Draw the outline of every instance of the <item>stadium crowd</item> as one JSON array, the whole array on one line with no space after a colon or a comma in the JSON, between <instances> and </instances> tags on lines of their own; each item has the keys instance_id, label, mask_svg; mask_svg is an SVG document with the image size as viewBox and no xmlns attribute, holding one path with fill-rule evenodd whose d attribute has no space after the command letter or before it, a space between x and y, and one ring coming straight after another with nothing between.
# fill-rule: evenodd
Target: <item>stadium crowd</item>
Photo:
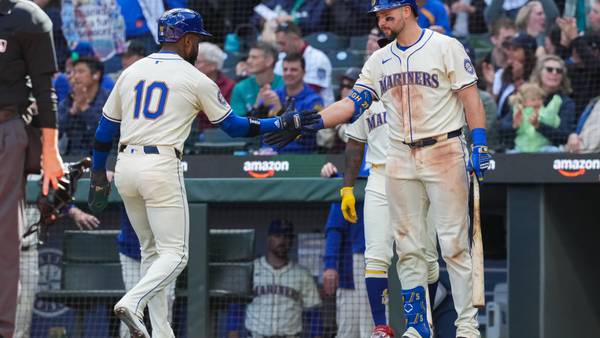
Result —
<instances>
[{"instance_id":1,"label":"stadium crowd","mask_svg":"<svg viewBox=\"0 0 600 338\"><path fill-rule=\"evenodd\" d=\"M597 92L600 86L595 82L600 72L600 2L566 1L459 1L419 0L421 26L459 38L474 59L483 100L486 104L487 122L491 148L500 152L593 152L599 150ZM342 75L349 66L360 68L364 60L377 48L376 41L382 37L365 1L308 0L304 1L273 0L233 9L229 2L200 4L197 9L207 17L207 29L216 33L215 39L200 46L196 66L217 83L237 115L273 116L285 108L289 97L300 108L320 108L334 102ZM121 0L94 2L85 6L78 2L37 0L54 22L54 35L60 71L54 81L59 99L61 151L62 155L81 155L87 151L104 102L122 68L141 57L157 50L155 25L151 24L164 9L195 5L184 0L171 0L159 5L151 1ZM343 143L335 131L322 131L318 135L282 150L296 153L339 152ZM194 144L203 140L202 131L213 127L200 113L190 140L188 152L194 153ZM283 67L286 54L302 55L301 71ZM523 99L524 89L538 93L539 100ZM258 141L255 154L273 154ZM104 15L103 26L94 21L97 15ZM219 13L220 20L210 19L212 13ZM301 72L304 81L300 84L297 72Z\"/></svg>"}]
</instances>

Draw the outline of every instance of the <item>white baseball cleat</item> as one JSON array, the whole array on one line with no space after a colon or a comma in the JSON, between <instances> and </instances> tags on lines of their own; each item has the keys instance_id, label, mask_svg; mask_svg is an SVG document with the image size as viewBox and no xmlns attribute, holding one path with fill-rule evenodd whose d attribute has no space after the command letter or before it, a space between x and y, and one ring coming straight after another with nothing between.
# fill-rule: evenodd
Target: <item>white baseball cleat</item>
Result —
<instances>
[{"instance_id":1,"label":"white baseball cleat","mask_svg":"<svg viewBox=\"0 0 600 338\"><path fill-rule=\"evenodd\" d=\"M125 307L119 306L115 307L114 311L117 317L124 323L125 323L129 330L132 338L151 338L142 320L139 318L128 309Z\"/></svg>"}]
</instances>

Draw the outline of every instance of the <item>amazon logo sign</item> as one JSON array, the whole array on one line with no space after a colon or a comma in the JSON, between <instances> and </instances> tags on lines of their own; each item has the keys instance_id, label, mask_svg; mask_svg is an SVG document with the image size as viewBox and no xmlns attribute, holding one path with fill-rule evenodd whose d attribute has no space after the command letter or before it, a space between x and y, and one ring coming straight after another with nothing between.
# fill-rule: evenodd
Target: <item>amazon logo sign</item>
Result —
<instances>
[{"instance_id":1,"label":"amazon logo sign","mask_svg":"<svg viewBox=\"0 0 600 338\"><path fill-rule=\"evenodd\" d=\"M289 161L245 161L243 164L243 171L253 178L267 178L275 176L277 172L288 172L290 167Z\"/></svg>"},{"instance_id":2,"label":"amazon logo sign","mask_svg":"<svg viewBox=\"0 0 600 338\"><path fill-rule=\"evenodd\" d=\"M561 175L565 177L576 177L584 175L587 171L592 170L600 170L600 159L555 159L553 163L553 169L557 171Z\"/></svg>"}]
</instances>

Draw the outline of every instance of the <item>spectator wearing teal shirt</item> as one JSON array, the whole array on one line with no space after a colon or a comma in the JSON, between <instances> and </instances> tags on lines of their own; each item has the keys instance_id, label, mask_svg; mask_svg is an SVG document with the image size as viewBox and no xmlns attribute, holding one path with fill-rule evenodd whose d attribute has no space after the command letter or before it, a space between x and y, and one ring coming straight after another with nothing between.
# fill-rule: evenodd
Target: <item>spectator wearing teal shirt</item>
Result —
<instances>
[{"instance_id":1,"label":"spectator wearing teal shirt","mask_svg":"<svg viewBox=\"0 0 600 338\"><path fill-rule=\"evenodd\" d=\"M245 116L251 111L261 106L265 106L274 105L275 96L271 94L267 98L263 95L259 96L260 91L266 91L283 87L283 77L274 74L274 66L277 59L277 50L271 44L264 42L259 42L250 48L248 57L246 63L248 72L251 76L237 83L233 89L231 100L231 106L235 114L241 116Z\"/></svg>"}]
</instances>

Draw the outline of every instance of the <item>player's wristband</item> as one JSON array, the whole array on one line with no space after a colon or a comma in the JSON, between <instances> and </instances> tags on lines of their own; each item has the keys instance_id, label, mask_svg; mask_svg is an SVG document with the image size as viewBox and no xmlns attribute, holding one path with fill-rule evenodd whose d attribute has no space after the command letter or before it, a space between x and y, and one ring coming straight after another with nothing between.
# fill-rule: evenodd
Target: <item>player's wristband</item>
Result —
<instances>
[{"instance_id":1,"label":"player's wristband","mask_svg":"<svg viewBox=\"0 0 600 338\"><path fill-rule=\"evenodd\" d=\"M486 130L483 128L474 128L471 132L472 139L473 141L473 145L478 146L482 146L487 145L486 134Z\"/></svg>"},{"instance_id":2,"label":"player's wristband","mask_svg":"<svg viewBox=\"0 0 600 338\"><path fill-rule=\"evenodd\" d=\"M347 194L353 194L353 187L349 186L348 186L340 189L340 196L342 197L346 195Z\"/></svg>"}]
</instances>

